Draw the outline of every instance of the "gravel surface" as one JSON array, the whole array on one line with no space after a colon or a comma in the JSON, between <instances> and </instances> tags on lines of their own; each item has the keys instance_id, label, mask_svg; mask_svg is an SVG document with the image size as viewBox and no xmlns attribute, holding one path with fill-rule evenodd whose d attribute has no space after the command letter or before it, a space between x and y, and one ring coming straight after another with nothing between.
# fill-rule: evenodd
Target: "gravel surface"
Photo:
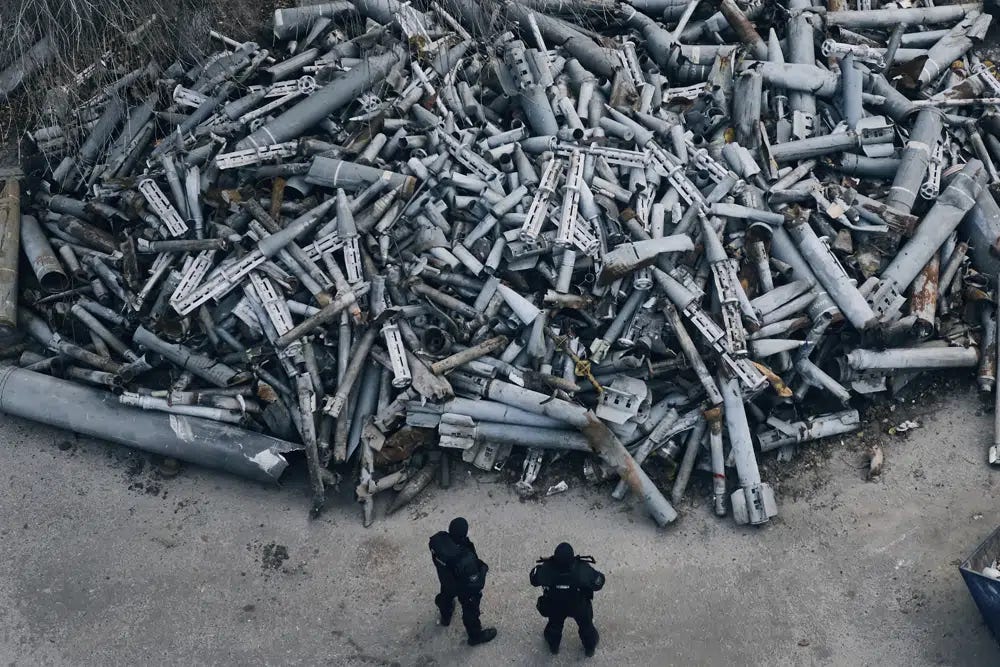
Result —
<instances>
[{"instance_id":1,"label":"gravel surface","mask_svg":"<svg viewBox=\"0 0 1000 667\"><path fill-rule=\"evenodd\" d=\"M522 503L505 479L456 469L451 490L432 489L410 507L366 530L347 490L319 520L309 521L301 461L280 490L189 467L168 479L144 455L15 419L0 417L0 561L0 661L10 665L227 664L449 665L454 664L575 664L583 655L574 629L568 626L561 655L551 659L545 649L526 574L535 560L566 538L582 553L594 554L609 583L594 602L602 643L592 664L997 665L1000 655L961 581L957 565L997 524L1000 476L983 462L992 422L972 389L956 383L925 392L924 402L885 404L862 434L809 448L789 464L770 463L779 475L779 517L762 529L741 528L712 516L706 484L698 484L696 502L682 506L683 519L664 532L654 528L638 506L611 501L608 488L589 489L572 477L570 493ZM467 648L460 623L438 628L432 600L436 584L425 541L458 513L469 518L478 549L492 567L483 605L485 621L501 630L498 639L485 647ZM876 438L885 449L885 471L875 482L865 482L865 449ZM914 417L922 427L898 436L885 434L892 424Z\"/></svg>"}]
</instances>

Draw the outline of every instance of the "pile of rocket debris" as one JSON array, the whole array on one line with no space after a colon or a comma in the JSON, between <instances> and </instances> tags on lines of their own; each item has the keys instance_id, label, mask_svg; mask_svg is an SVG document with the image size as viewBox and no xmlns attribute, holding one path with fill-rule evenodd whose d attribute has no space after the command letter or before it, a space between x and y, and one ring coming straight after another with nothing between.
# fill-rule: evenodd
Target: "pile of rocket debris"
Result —
<instances>
[{"instance_id":1,"label":"pile of rocket debris","mask_svg":"<svg viewBox=\"0 0 1000 667\"><path fill-rule=\"evenodd\" d=\"M991 21L976 4L867 7L727 0L531 0L509 3L342 0L279 10L265 46L213 33L220 50L201 62L119 65L113 53L75 78L86 101L26 138L41 167L7 175L0 218L0 321L20 358L0 371L0 410L168 456L267 481L280 477L289 451L304 449L315 512L321 511L329 487L348 475L371 523L374 495L395 488L392 512L459 460L487 471L523 464L518 490L531 495L541 468L556 457L581 461L587 480L619 479L615 498L634 492L660 526L672 522L695 469L710 474L716 514L760 525L778 512L772 488L761 479L757 456L860 428L855 396L898 389L925 369L976 368L981 389L991 391L996 374L996 277L1000 268L1000 210L988 184L1000 182L1000 85L992 65L973 54ZM4 96L45 62L44 47L0 73ZM641 466L664 459L676 464L669 500ZM157 29L155 16L128 38Z\"/></svg>"}]
</instances>

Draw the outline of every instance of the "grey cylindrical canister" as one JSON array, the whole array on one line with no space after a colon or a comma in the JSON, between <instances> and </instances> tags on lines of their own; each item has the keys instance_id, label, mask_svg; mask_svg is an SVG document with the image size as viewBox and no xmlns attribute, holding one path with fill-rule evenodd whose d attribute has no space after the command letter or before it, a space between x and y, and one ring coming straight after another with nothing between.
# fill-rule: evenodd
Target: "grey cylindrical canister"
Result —
<instances>
[{"instance_id":1,"label":"grey cylindrical canister","mask_svg":"<svg viewBox=\"0 0 1000 667\"><path fill-rule=\"evenodd\" d=\"M815 50L814 31L809 17L803 10L811 5L810 0L790 0L789 9L792 14L788 19L786 40L788 45L789 56L788 60L794 64L815 65ZM810 117L816 116L816 100L810 92L799 89L789 89L789 104L791 109Z\"/></svg>"},{"instance_id":2,"label":"grey cylindrical canister","mask_svg":"<svg viewBox=\"0 0 1000 667\"><path fill-rule=\"evenodd\" d=\"M477 435L483 440L488 442L546 449L569 450L591 452L587 439L579 431L569 430L558 430L554 429L494 422L478 422L476 426Z\"/></svg>"},{"instance_id":3,"label":"grey cylindrical canister","mask_svg":"<svg viewBox=\"0 0 1000 667\"><path fill-rule=\"evenodd\" d=\"M842 132L775 144L772 148L772 157L778 162L790 162L829 154L847 150L859 144L859 136L853 131ZM885 139L892 140L892 135L887 134Z\"/></svg>"},{"instance_id":4,"label":"grey cylindrical canister","mask_svg":"<svg viewBox=\"0 0 1000 667\"><path fill-rule=\"evenodd\" d=\"M800 91L828 98L833 96L839 88L839 76L835 73L810 64L756 62L751 65L760 72L765 83L773 87L784 88L789 91Z\"/></svg>"},{"instance_id":5,"label":"grey cylindrical canister","mask_svg":"<svg viewBox=\"0 0 1000 667\"><path fill-rule=\"evenodd\" d=\"M958 4L924 8L897 8L856 11L835 11L826 13L825 19L828 29L835 26L853 29L866 28L891 28L901 23L911 27L948 23L960 20L966 13L982 8L977 4Z\"/></svg>"},{"instance_id":6,"label":"grey cylindrical canister","mask_svg":"<svg viewBox=\"0 0 1000 667\"><path fill-rule=\"evenodd\" d=\"M125 102L121 98L113 97L109 102L104 112L78 153L80 162L87 166L92 165L97 158L99 152L104 146L125 114L126 108Z\"/></svg>"},{"instance_id":7,"label":"grey cylindrical canister","mask_svg":"<svg viewBox=\"0 0 1000 667\"><path fill-rule=\"evenodd\" d=\"M749 70L740 73L736 78L734 89L733 112L735 124L737 142L751 151L756 150L760 142L760 128L762 85L762 79L760 73L753 70Z\"/></svg>"},{"instance_id":8,"label":"grey cylindrical canister","mask_svg":"<svg viewBox=\"0 0 1000 667\"><path fill-rule=\"evenodd\" d=\"M63 291L69 286L69 280L49 242L36 218L30 215L21 215L21 246L42 289L50 294Z\"/></svg>"},{"instance_id":9,"label":"grey cylindrical canister","mask_svg":"<svg viewBox=\"0 0 1000 667\"><path fill-rule=\"evenodd\" d=\"M734 378L720 378L719 384L723 398L725 422L729 440L732 450L732 455L737 471L740 485L744 487L752 487L760 484L761 480L758 466L754 452L752 439L745 411L744 400L739 387L739 379Z\"/></svg>"},{"instance_id":10,"label":"grey cylindrical canister","mask_svg":"<svg viewBox=\"0 0 1000 667\"><path fill-rule=\"evenodd\" d=\"M124 407L113 394L16 367L0 368L0 412L150 452L261 481L277 481L287 464L283 453L299 449L299 445L211 420ZM63 408L52 410L54 401Z\"/></svg>"},{"instance_id":11,"label":"grey cylindrical canister","mask_svg":"<svg viewBox=\"0 0 1000 667\"><path fill-rule=\"evenodd\" d=\"M293 38L298 34L304 35L308 32L310 24L317 18L326 18L336 16L337 14L354 10L354 4L346 0L341 0L336 2L321 3L299 7L292 7L275 9L273 19L273 30L276 37L283 40Z\"/></svg>"},{"instance_id":12,"label":"grey cylindrical canister","mask_svg":"<svg viewBox=\"0 0 1000 667\"><path fill-rule=\"evenodd\" d=\"M1000 249L1000 207L988 188L983 188L977 200L976 204L964 218L959 230L960 235L969 241L970 248L969 252L973 265L978 271L994 275L1000 272L1000 257L997 253Z\"/></svg>"},{"instance_id":13,"label":"grey cylindrical canister","mask_svg":"<svg viewBox=\"0 0 1000 667\"><path fill-rule=\"evenodd\" d=\"M543 136L554 135L559 131L559 126L544 88L539 85L530 85L521 91L520 100L527 122L536 136Z\"/></svg>"},{"instance_id":14,"label":"grey cylindrical canister","mask_svg":"<svg viewBox=\"0 0 1000 667\"><path fill-rule=\"evenodd\" d=\"M986 177L983 163L972 158L965 166L962 171L955 175L949 185L939 197L909 240L896 255L881 276L883 282L892 282L900 292L908 286L950 235L958 226L965 214L973 207L983 187Z\"/></svg>"},{"instance_id":15,"label":"grey cylindrical canister","mask_svg":"<svg viewBox=\"0 0 1000 667\"><path fill-rule=\"evenodd\" d=\"M407 194L413 191L416 181L413 176L383 170L365 165L333 158L316 157L305 178L306 182L316 185L333 188L342 188L349 191L355 191L363 189L372 183L381 180L387 180L392 187L402 186Z\"/></svg>"},{"instance_id":16,"label":"grey cylindrical canister","mask_svg":"<svg viewBox=\"0 0 1000 667\"><path fill-rule=\"evenodd\" d=\"M897 157L871 157L850 153L844 153L835 160L835 167L844 174L886 179L895 177L903 161Z\"/></svg>"},{"instance_id":17,"label":"grey cylindrical canister","mask_svg":"<svg viewBox=\"0 0 1000 667\"><path fill-rule=\"evenodd\" d=\"M367 58L348 72L315 92L242 140L236 145L235 150L241 150L284 142L298 137L324 118L353 101L379 81L383 80L391 68L403 54L403 47L397 47L389 52Z\"/></svg>"},{"instance_id":18,"label":"grey cylindrical canister","mask_svg":"<svg viewBox=\"0 0 1000 667\"><path fill-rule=\"evenodd\" d=\"M245 379L243 374L222 363L200 354L195 353L189 348L183 345L164 341L140 325L133 335L133 340L140 345L167 358L172 362L190 371L196 375L220 387L225 387L237 384Z\"/></svg>"},{"instance_id":19,"label":"grey cylindrical canister","mask_svg":"<svg viewBox=\"0 0 1000 667\"><path fill-rule=\"evenodd\" d=\"M876 319L874 311L857 289L846 272L829 249L820 239L805 220L800 220L788 226L788 231L798 245L803 257L808 263L818 280L846 317L858 329L864 329Z\"/></svg>"},{"instance_id":20,"label":"grey cylindrical canister","mask_svg":"<svg viewBox=\"0 0 1000 667\"><path fill-rule=\"evenodd\" d=\"M847 364L853 370L863 371L868 370L877 370L888 371L904 369L926 369L964 367L974 367L979 361L978 351L973 347L921 347L919 348L901 348L881 350L861 349L854 349L846 355Z\"/></svg>"},{"instance_id":21,"label":"grey cylindrical canister","mask_svg":"<svg viewBox=\"0 0 1000 667\"><path fill-rule=\"evenodd\" d=\"M860 426L860 416L856 410L848 410L820 416L820 417L790 424L796 432L792 435L775 430L767 432L766 436L759 436L762 452L769 451L785 445L805 442L847 433L857 430Z\"/></svg>"},{"instance_id":22,"label":"grey cylindrical canister","mask_svg":"<svg viewBox=\"0 0 1000 667\"><path fill-rule=\"evenodd\" d=\"M860 71L855 68L853 55L849 54L840 61L841 79L841 111L850 129L856 129L857 124L863 117L862 95L863 89L863 79Z\"/></svg>"},{"instance_id":23,"label":"grey cylindrical canister","mask_svg":"<svg viewBox=\"0 0 1000 667\"><path fill-rule=\"evenodd\" d=\"M720 9L730 27L737 35L740 40L756 58L764 60L767 56L767 48L762 38L757 32L749 18L734 0L723 0Z\"/></svg>"},{"instance_id":24,"label":"grey cylindrical canister","mask_svg":"<svg viewBox=\"0 0 1000 667\"><path fill-rule=\"evenodd\" d=\"M902 156L902 160L885 203L892 208L909 213L916 200L918 191L926 175L931 154L942 132L943 115L938 109L928 108L919 112Z\"/></svg>"},{"instance_id":25,"label":"grey cylindrical canister","mask_svg":"<svg viewBox=\"0 0 1000 667\"><path fill-rule=\"evenodd\" d=\"M974 46L974 37L976 42L984 37L992 19L990 15L984 15L977 12L972 12L950 30L949 34L933 45L928 52L920 72L917 78L921 84L926 85L935 79L953 62L961 59Z\"/></svg>"},{"instance_id":26,"label":"grey cylindrical canister","mask_svg":"<svg viewBox=\"0 0 1000 667\"><path fill-rule=\"evenodd\" d=\"M877 108L897 122L903 122L907 120L914 108L912 102L901 93L881 74L863 73L865 92L885 98L885 101Z\"/></svg>"}]
</instances>

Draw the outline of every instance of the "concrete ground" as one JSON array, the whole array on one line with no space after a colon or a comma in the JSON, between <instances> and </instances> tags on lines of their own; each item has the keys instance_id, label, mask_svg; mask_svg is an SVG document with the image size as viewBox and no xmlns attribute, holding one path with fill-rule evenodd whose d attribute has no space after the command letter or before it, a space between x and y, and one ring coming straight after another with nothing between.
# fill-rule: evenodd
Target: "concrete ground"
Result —
<instances>
[{"instance_id":1,"label":"concrete ground","mask_svg":"<svg viewBox=\"0 0 1000 667\"><path fill-rule=\"evenodd\" d=\"M675 526L657 531L637 507L620 504L572 477L573 491L540 501L520 502L507 483L460 471L450 491L433 488L413 506L366 529L346 494L318 520L308 520L304 483L294 474L281 490L210 472L186 467L176 478L161 479L144 456L12 418L0 417L0 665L248 664L287 665L577 664L583 654L573 628L567 628L562 655L547 655L526 574L535 560L564 538L597 559L609 582L594 604L603 642L591 664L638 665L1000 665L1000 651L983 624L959 576L957 564L999 523L1000 475L983 462L992 425L971 389L958 389L929 406L906 404L844 442L812 449L789 465L768 464L765 474L778 488L780 515L763 529L747 529L714 517L701 489ZM484 620L499 627L500 637L489 646L466 647L460 623L438 628L432 601L436 583L427 552L427 537L459 513L471 519L473 539L492 568L484 601ZM862 446L881 432L887 463L880 481L865 482ZM915 417L923 426L904 435L885 435L886 428L903 417Z\"/></svg>"}]
</instances>

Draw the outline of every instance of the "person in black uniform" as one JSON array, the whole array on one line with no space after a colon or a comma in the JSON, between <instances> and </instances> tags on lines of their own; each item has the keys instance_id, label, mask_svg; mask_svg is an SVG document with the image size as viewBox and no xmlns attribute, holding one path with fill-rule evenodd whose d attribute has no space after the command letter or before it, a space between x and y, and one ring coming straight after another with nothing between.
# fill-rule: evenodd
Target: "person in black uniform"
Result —
<instances>
[{"instance_id":1,"label":"person in black uniform","mask_svg":"<svg viewBox=\"0 0 1000 667\"><path fill-rule=\"evenodd\" d=\"M540 560L530 573L531 586L543 588L543 594L538 598L537 607L542 616L548 618L543 634L552 654L558 653L564 624L567 617L573 618L577 623L580 638L588 658L594 655L599 639L599 634L593 622L592 598L594 592L601 590L605 581L605 576L590 565L596 561L590 556L576 556L571 545L564 542L557 546L553 556Z\"/></svg>"},{"instance_id":2,"label":"person in black uniform","mask_svg":"<svg viewBox=\"0 0 1000 667\"><path fill-rule=\"evenodd\" d=\"M462 620L468 635L468 644L473 646L491 641L497 634L496 628L483 628L480 619L480 604L488 567L478 556L474 545L468 537L468 522L459 516L451 521L447 532L441 531L430 537L429 546L441 587L440 592L435 598L435 603L439 610L441 625L446 626L450 624L457 598L462 608Z\"/></svg>"}]
</instances>

